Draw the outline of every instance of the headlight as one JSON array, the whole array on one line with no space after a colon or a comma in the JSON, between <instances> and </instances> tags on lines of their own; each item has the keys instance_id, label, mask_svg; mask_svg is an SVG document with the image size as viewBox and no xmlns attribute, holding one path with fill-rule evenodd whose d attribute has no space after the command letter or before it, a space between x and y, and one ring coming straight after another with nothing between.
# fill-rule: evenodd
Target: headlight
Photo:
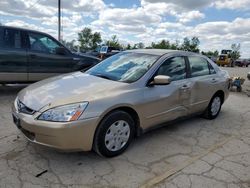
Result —
<instances>
[{"instance_id":1,"label":"headlight","mask_svg":"<svg viewBox=\"0 0 250 188\"><path fill-rule=\"evenodd\" d=\"M82 103L78 103L61 106L53 108L50 109L42 113L38 118L38 120L50 121L59 122L66 122L78 120L86 108L88 104L88 102L84 102Z\"/></svg>"}]
</instances>

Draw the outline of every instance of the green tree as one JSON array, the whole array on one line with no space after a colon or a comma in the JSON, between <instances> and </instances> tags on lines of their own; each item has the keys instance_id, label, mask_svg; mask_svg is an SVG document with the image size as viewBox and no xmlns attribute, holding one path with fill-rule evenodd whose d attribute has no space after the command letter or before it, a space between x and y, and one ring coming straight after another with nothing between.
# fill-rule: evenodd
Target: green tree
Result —
<instances>
[{"instance_id":1,"label":"green tree","mask_svg":"<svg viewBox=\"0 0 250 188\"><path fill-rule=\"evenodd\" d=\"M92 42L91 40L92 44L91 43L92 46L91 47L92 49L96 49L98 46L102 41L100 32L95 32L92 37Z\"/></svg>"},{"instance_id":2,"label":"green tree","mask_svg":"<svg viewBox=\"0 0 250 188\"><path fill-rule=\"evenodd\" d=\"M62 44L63 44L71 50L76 50L77 48L77 46L75 44L76 40L73 40L69 42L64 40L62 40Z\"/></svg>"},{"instance_id":3,"label":"green tree","mask_svg":"<svg viewBox=\"0 0 250 188\"><path fill-rule=\"evenodd\" d=\"M159 41L161 42L156 43L152 42L151 45L152 48L161 49L170 49L171 44L170 43L168 40L162 39L164 40Z\"/></svg>"},{"instance_id":4,"label":"green tree","mask_svg":"<svg viewBox=\"0 0 250 188\"><path fill-rule=\"evenodd\" d=\"M86 27L82 30L82 31L78 33L78 40L80 44L80 48L86 50L90 49L94 49L102 42L101 35L99 32L92 33L92 30L90 28Z\"/></svg>"},{"instance_id":5,"label":"green tree","mask_svg":"<svg viewBox=\"0 0 250 188\"><path fill-rule=\"evenodd\" d=\"M112 35L110 40L108 40L106 41L106 45L109 46L118 48L122 48L122 46L119 42L119 40L117 36L118 35Z\"/></svg>"},{"instance_id":6,"label":"green tree","mask_svg":"<svg viewBox=\"0 0 250 188\"><path fill-rule=\"evenodd\" d=\"M200 41L199 40L197 37L192 37L194 38L190 39L186 37L183 39L183 42L181 46L181 49L185 51L197 52L198 53L200 51L199 48Z\"/></svg>"},{"instance_id":7,"label":"green tree","mask_svg":"<svg viewBox=\"0 0 250 188\"><path fill-rule=\"evenodd\" d=\"M144 43L140 42L135 44L135 49L141 49L145 48L145 47Z\"/></svg>"},{"instance_id":8,"label":"green tree","mask_svg":"<svg viewBox=\"0 0 250 188\"><path fill-rule=\"evenodd\" d=\"M231 57L235 62L235 60L240 58L241 54L240 56L240 47L241 47L240 43L237 44L235 43L231 45L231 47L232 51L230 55L231 55Z\"/></svg>"},{"instance_id":9,"label":"green tree","mask_svg":"<svg viewBox=\"0 0 250 188\"><path fill-rule=\"evenodd\" d=\"M208 51L206 52L202 51L201 54L209 57L218 57L219 53L218 50L214 50L216 51Z\"/></svg>"},{"instance_id":10,"label":"green tree","mask_svg":"<svg viewBox=\"0 0 250 188\"><path fill-rule=\"evenodd\" d=\"M131 46L128 42L126 49L130 50L131 49L133 48Z\"/></svg>"},{"instance_id":11,"label":"green tree","mask_svg":"<svg viewBox=\"0 0 250 188\"><path fill-rule=\"evenodd\" d=\"M133 49L137 49L137 45L135 43L132 48Z\"/></svg>"}]
</instances>

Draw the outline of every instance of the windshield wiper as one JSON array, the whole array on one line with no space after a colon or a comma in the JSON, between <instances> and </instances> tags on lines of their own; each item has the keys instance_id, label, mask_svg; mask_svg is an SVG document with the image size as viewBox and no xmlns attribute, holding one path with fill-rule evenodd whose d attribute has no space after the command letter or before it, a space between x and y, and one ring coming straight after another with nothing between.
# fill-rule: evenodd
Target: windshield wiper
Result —
<instances>
[{"instance_id":1,"label":"windshield wiper","mask_svg":"<svg viewBox=\"0 0 250 188\"><path fill-rule=\"evenodd\" d=\"M111 78L105 75L99 74L94 74L94 76L100 77L105 79L112 80Z\"/></svg>"}]
</instances>

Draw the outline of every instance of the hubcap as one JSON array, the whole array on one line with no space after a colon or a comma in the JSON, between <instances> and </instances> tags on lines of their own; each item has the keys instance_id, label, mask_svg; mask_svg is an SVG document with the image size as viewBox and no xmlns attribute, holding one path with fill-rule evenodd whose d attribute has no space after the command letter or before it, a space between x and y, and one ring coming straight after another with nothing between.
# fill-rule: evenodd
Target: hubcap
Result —
<instances>
[{"instance_id":1,"label":"hubcap","mask_svg":"<svg viewBox=\"0 0 250 188\"><path fill-rule=\"evenodd\" d=\"M113 151L117 151L124 147L128 141L129 139L130 133L130 129L129 125L126 121L122 120L119 120L112 124L107 131L105 137L105 145L108 150Z\"/></svg>"},{"instance_id":2,"label":"hubcap","mask_svg":"<svg viewBox=\"0 0 250 188\"><path fill-rule=\"evenodd\" d=\"M213 116L214 116L219 112L221 104L221 101L220 97L215 97L213 100L211 107L211 112Z\"/></svg>"}]
</instances>

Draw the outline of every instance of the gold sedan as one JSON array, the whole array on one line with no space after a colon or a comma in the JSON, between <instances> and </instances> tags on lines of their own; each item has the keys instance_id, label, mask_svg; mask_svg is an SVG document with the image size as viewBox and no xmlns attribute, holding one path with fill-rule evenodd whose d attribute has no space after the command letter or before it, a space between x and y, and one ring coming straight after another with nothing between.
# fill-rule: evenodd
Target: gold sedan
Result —
<instances>
[{"instance_id":1,"label":"gold sedan","mask_svg":"<svg viewBox=\"0 0 250 188\"><path fill-rule=\"evenodd\" d=\"M86 72L76 72L47 79L28 86L19 93L13 105L13 118L16 125L30 141L36 143L64 150L81 150L88 151L93 149L102 156L111 157L121 154L129 145L133 138L161 124L196 114L202 114L209 119L217 118L223 103L228 97L229 76L227 72L221 70L217 65L207 58L198 54L188 52L150 49L151 50L132 50L119 53L103 61Z\"/></svg>"}]
</instances>

